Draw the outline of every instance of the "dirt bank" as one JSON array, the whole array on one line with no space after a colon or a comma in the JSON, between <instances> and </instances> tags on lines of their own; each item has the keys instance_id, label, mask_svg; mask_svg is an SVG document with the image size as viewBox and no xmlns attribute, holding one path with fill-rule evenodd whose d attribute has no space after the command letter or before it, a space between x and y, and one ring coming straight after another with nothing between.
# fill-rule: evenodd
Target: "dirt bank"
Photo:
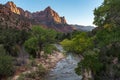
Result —
<instances>
[{"instance_id":1,"label":"dirt bank","mask_svg":"<svg viewBox=\"0 0 120 80\"><path fill-rule=\"evenodd\" d=\"M35 59L35 61L37 64L38 65L42 64L45 69L50 70L55 67L56 63L62 59L64 58L64 54L60 52L56 51L55 50L52 54L47 56L47 58L42 57L39 59ZM36 71L36 67L32 67L32 69L28 69L24 70L23 71L16 74L12 79L13 80L17 80L20 75L20 74L24 73L23 74L29 73L33 71ZM23 69L23 68L22 67L22 69Z\"/></svg>"}]
</instances>

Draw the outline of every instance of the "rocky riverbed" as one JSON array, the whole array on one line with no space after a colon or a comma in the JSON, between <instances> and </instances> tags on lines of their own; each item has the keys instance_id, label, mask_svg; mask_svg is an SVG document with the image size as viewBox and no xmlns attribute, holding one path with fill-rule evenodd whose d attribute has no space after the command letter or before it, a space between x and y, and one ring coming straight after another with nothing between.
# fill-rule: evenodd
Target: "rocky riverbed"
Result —
<instances>
[{"instance_id":1,"label":"rocky riverbed","mask_svg":"<svg viewBox=\"0 0 120 80\"><path fill-rule=\"evenodd\" d=\"M71 53L66 53L66 57L58 62L54 68L49 72L46 78L48 78L45 80L81 80L81 76L79 76L75 73L74 69L77 67L77 63L81 60L80 59L78 56ZM63 52L63 50L61 46L60 45L56 45L57 48L62 52Z\"/></svg>"}]
</instances>

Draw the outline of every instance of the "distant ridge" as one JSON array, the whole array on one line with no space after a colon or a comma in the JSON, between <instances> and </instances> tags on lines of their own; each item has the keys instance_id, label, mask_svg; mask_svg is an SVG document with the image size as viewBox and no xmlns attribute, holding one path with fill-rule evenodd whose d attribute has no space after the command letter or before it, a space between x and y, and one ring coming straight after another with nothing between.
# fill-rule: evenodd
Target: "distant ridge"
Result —
<instances>
[{"instance_id":1,"label":"distant ridge","mask_svg":"<svg viewBox=\"0 0 120 80\"><path fill-rule=\"evenodd\" d=\"M96 27L93 26L89 26L77 25L70 25L72 26L74 30L87 31L91 31Z\"/></svg>"},{"instance_id":2,"label":"distant ridge","mask_svg":"<svg viewBox=\"0 0 120 80\"><path fill-rule=\"evenodd\" d=\"M62 17L60 17L58 13L55 11L49 6L42 11L39 11L32 13L28 11L23 10L22 8L18 7L11 1L10 1L8 2L4 5L0 4L0 25L10 27L19 28L17 29L27 28L31 28L33 24L34 25L41 25L43 27L53 29L57 31L66 33L67 32L71 32L74 30L91 31L94 27L90 26L72 25L67 24L67 22L64 16ZM6 18L7 16L8 18L8 19Z\"/></svg>"}]
</instances>

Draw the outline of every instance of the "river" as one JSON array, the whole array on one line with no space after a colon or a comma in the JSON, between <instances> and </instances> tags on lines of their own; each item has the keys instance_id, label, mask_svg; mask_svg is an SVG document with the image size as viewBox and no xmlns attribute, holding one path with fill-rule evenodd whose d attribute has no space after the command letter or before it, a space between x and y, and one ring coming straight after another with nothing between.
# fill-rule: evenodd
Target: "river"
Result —
<instances>
[{"instance_id":1,"label":"river","mask_svg":"<svg viewBox=\"0 0 120 80\"><path fill-rule=\"evenodd\" d=\"M80 59L77 55L70 53L66 53L66 55L65 53L66 57L58 62L54 68L49 72L47 76L47 80L81 80L81 76L79 76L75 73L74 69L77 67L77 63L81 60ZM61 45L55 44L55 45L60 52L64 52L64 51Z\"/></svg>"}]
</instances>

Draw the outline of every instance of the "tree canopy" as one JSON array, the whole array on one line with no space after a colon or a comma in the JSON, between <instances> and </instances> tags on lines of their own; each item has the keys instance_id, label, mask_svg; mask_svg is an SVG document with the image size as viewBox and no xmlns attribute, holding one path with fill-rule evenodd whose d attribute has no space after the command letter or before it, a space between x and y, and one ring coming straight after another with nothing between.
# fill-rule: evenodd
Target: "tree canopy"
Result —
<instances>
[{"instance_id":1,"label":"tree canopy","mask_svg":"<svg viewBox=\"0 0 120 80\"><path fill-rule=\"evenodd\" d=\"M27 50L29 51L34 50L37 56L40 57L40 56L41 51L48 52L46 53L51 53L53 48L56 48L54 47L53 47L52 43L55 42L56 32L54 30L48 29L43 28L39 26L33 26L31 30L31 34L29 38L25 43L26 44L24 44Z\"/></svg>"},{"instance_id":2,"label":"tree canopy","mask_svg":"<svg viewBox=\"0 0 120 80\"><path fill-rule=\"evenodd\" d=\"M113 25L120 25L120 0L104 0L103 4L94 10L94 14L95 16L94 20L94 24L100 27L104 27L105 26L106 27L107 26L111 27L109 26L113 27Z\"/></svg>"},{"instance_id":3,"label":"tree canopy","mask_svg":"<svg viewBox=\"0 0 120 80\"><path fill-rule=\"evenodd\" d=\"M80 54L81 54L87 49L91 48L93 46L92 43L92 38L88 38L90 37L86 34L88 33L82 32L80 33L75 36L70 40L66 39L61 42L62 46L68 51L74 52Z\"/></svg>"}]
</instances>

